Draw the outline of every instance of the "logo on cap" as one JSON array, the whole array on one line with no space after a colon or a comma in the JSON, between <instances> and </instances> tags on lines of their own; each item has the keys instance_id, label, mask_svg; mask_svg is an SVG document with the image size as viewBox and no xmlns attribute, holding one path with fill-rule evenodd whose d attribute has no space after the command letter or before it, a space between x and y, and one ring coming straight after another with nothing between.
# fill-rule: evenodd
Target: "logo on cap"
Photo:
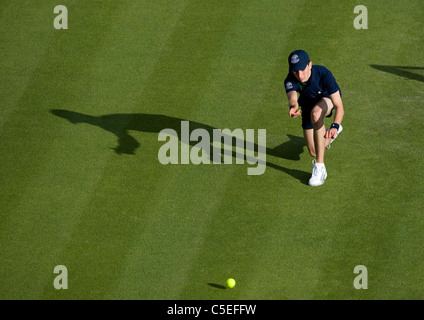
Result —
<instances>
[{"instance_id":1,"label":"logo on cap","mask_svg":"<svg viewBox=\"0 0 424 320\"><path fill-rule=\"evenodd\" d=\"M300 60L298 56L299 55L294 54L291 58L291 63L294 64L298 63Z\"/></svg>"}]
</instances>

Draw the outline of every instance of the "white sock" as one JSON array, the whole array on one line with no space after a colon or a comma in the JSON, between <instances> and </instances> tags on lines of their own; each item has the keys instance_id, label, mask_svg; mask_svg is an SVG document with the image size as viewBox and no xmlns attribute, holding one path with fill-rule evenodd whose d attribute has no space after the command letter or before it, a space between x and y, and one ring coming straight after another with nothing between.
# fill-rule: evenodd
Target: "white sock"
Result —
<instances>
[{"instance_id":1,"label":"white sock","mask_svg":"<svg viewBox=\"0 0 424 320\"><path fill-rule=\"evenodd\" d=\"M323 163L319 163L317 162L315 163L317 167L325 167L325 164Z\"/></svg>"}]
</instances>

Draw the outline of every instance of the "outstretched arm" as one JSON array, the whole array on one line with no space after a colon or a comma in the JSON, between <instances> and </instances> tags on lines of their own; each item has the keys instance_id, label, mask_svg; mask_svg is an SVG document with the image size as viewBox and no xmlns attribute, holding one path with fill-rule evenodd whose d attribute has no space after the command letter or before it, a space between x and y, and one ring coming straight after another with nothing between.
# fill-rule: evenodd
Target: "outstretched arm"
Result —
<instances>
[{"instance_id":1,"label":"outstretched arm","mask_svg":"<svg viewBox=\"0 0 424 320\"><path fill-rule=\"evenodd\" d=\"M289 91L287 94L287 95L289 102L290 110L289 108L289 113L290 117L295 118L301 114L298 103L298 95L296 91Z\"/></svg>"}]
</instances>

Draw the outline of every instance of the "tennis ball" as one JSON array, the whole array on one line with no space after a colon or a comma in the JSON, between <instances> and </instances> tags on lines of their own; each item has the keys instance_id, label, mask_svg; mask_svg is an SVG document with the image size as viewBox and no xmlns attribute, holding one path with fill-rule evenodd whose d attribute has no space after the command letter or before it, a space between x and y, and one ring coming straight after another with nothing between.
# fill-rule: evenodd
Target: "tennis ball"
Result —
<instances>
[{"instance_id":1,"label":"tennis ball","mask_svg":"<svg viewBox=\"0 0 424 320\"><path fill-rule=\"evenodd\" d=\"M226 282L228 287L231 288L232 288L236 285L236 281L232 278L228 278Z\"/></svg>"}]
</instances>

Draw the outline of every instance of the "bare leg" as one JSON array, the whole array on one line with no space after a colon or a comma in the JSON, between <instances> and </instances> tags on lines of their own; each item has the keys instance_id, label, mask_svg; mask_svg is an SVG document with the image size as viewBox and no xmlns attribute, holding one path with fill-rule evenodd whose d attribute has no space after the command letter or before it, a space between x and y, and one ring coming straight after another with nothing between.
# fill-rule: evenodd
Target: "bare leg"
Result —
<instances>
[{"instance_id":1,"label":"bare leg","mask_svg":"<svg viewBox=\"0 0 424 320\"><path fill-rule=\"evenodd\" d=\"M314 128L314 139L316 151L316 162L319 163L324 163L325 142L325 136L324 138L325 132L325 126L323 125L319 128L315 128L315 125Z\"/></svg>"},{"instance_id":2,"label":"bare leg","mask_svg":"<svg viewBox=\"0 0 424 320\"><path fill-rule=\"evenodd\" d=\"M324 137L326 130L324 124L324 116L329 115L333 107L331 100L327 98L322 98L317 104L311 111L311 118L313 126L313 135L315 148L316 158L317 163L324 163L324 155L326 146L329 144L331 139L327 139Z\"/></svg>"},{"instance_id":3,"label":"bare leg","mask_svg":"<svg viewBox=\"0 0 424 320\"><path fill-rule=\"evenodd\" d=\"M316 156L315 147L314 134L314 130L312 129L304 129L303 132L305 141L310 155L315 158Z\"/></svg>"}]
</instances>

